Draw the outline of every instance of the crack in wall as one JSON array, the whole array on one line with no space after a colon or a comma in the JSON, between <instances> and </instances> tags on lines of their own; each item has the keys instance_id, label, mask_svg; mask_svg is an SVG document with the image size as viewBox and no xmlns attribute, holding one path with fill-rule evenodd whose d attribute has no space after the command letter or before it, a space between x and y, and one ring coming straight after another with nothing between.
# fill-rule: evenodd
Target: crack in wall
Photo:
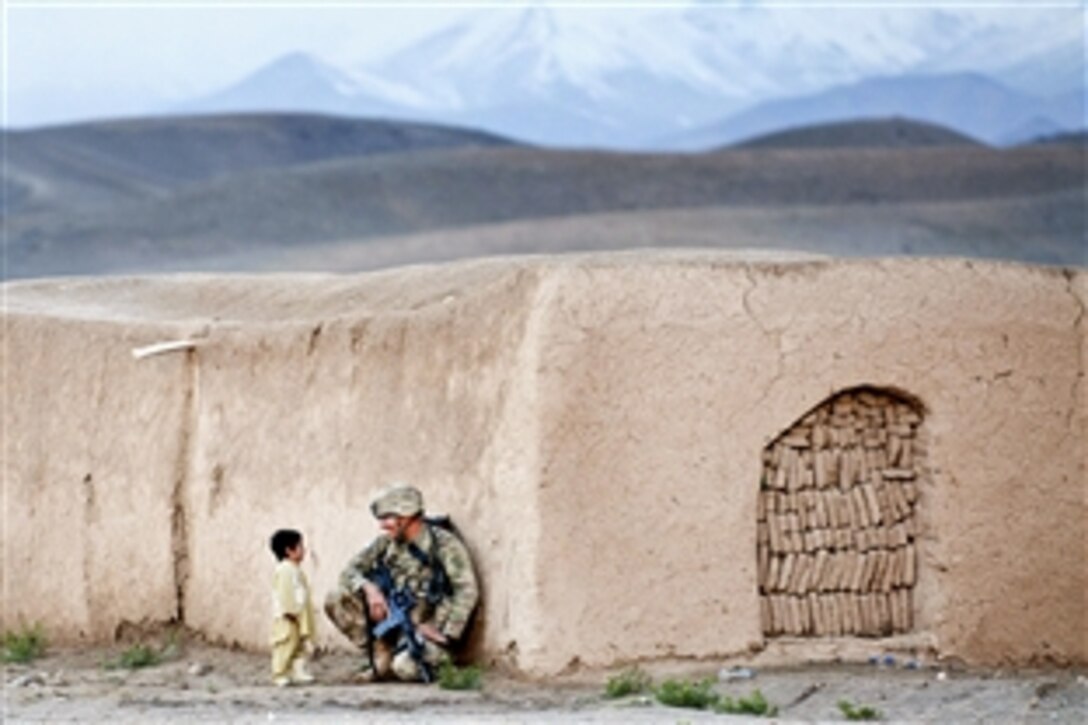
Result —
<instances>
[{"instance_id":1,"label":"crack in wall","mask_svg":"<svg viewBox=\"0 0 1088 725\"><path fill-rule=\"evenodd\" d=\"M775 331L765 325L761 319L757 316L751 305L750 297L759 284L750 265L745 265L744 270L745 276L751 286L742 293L742 306L746 314L765 336L773 340L777 353L775 360L776 369L761 393L756 403L757 405L766 399L776 384L782 379L784 363L783 361L784 355L782 337L782 330Z\"/></svg>"},{"instance_id":2,"label":"crack in wall","mask_svg":"<svg viewBox=\"0 0 1088 725\"><path fill-rule=\"evenodd\" d=\"M1084 357L1085 345L1082 327L1086 312L1086 304L1074 288L1075 273L1069 269L1061 271L1066 280L1065 291L1072 297L1077 309L1077 313L1073 325L1077 347L1077 368L1070 391L1070 398L1072 403L1066 416L1066 430L1072 430L1073 418L1079 407L1080 388L1085 374L1085 362Z\"/></svg>"},{"instance_id":3,"label":"crack in wall","mask_svg":"<svg viewBox=\"0 0 1088 725\"><path fill-rule=\"evenodd\" d=\"M191 449L198 418L198 407L197 392L199 380L199 362L195 348L185 352L184 372L185 386L181 407L183 419L179 438L173 486L171 492L171 542L175 603L174 621L179 624L185 623L185 609L186 591L190 570L187 501L187 484L190 478Z\"/></svg>"}]
</instances>

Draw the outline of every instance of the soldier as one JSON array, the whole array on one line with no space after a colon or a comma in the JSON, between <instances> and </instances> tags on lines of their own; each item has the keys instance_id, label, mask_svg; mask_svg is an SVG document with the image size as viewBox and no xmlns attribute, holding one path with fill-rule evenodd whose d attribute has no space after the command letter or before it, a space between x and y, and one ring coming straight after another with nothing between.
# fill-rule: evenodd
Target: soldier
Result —
<instances>
[{"instance_id":1,"label":"soldier","mask_svg":"<svg viewBox=\"0 0 1088 725\"><path fill-rule=\"evenodd\" d=\"M477 579L468 550L457 535L425 518L422 495L417 488L396 483L380 492L371 502L371 512L378 520L382 533L349 561L339 580L339 586L327 596L324 609L334 625L369 656L356 680L369 683L392 675L401 681L430 681L433 670L462 639L479 597ZM398 614L397 603L403 603L405 594L410 595L412 640L407 642L403 631L391 633L393 637L380 636Z\"/></svg>"}]
</instances>

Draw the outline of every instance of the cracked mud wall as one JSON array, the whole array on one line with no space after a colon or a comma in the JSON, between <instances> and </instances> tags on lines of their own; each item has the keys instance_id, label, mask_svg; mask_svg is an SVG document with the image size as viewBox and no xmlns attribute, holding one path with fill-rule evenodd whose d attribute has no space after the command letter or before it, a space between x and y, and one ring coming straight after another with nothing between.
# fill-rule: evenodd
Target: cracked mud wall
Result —
<instances>
[{"instance_id":1,"label":"cracked mud wall","mask_svg":"<svg viewBox=\"0 0 1088 725\"><path fill-rule=\"evenodd\" d=\"M928 412L930 476L921 496L920 570L914 615L916 630L939 651L976 662L1083 661L1088 657L1085 617L1085 406L1076 404L1083 367L1082 309L1061 271L958 261L815 262L756 266L715 264L711 256L597 259L560 267L541 378L542 530L574 530L575 536L543 538L539 560L553 563L542 592L551 648L541 656L543 670L653 657L706 657L762 648L755 551L756 505L763 448L804 414L837 392L860 386L899 391L919 400Z\"/></svg>"},{"instance_id":2,"label":"cracked mud wall","mask_svg":"<svg viewBox=\"0 0 1088 725\"><path fill-rule=\"evenodd\" d=\"M1080 501L1083 513L1080 533L1081 563L1088 562L1088 516L1088 378L1088 301L1088 275L1082 271L1076 274L1068 274L1070 294L1074 297L1078 307L1076 318L1076 329L1080 343L1079 360L1079 374L1074 385L1074 409L1068 422L1069 434L1074 437L1075 467L1072 473L1072 486L1081 488ZM1080 593L1081 601L1079 622L1081 639L1085 653L1081 659L1088 659L1088 573L1085 573Z\"/></svg>"},{"instance_id":3,"label":"cracked mud wall","mask_svg":"<svg viewBox=\"0 0 1088 725\"><path fill-rule=\"evenodd\" d=\"M269 577L273 563L267 540L274 528L291 525L304 531L311 554L307 566L318 607L346 561L379 531L366 506L373 492L393 479L408 480L424 488L429 511L450 513L462 528L484 574L485 607L475 636L517 666L518 648L534 637L535 459L532 406L534 341L527 333L537 281L531 269L484 263L473 267L353 278L308 277L116 279L18 283L7 286L6 376L5 443L4 611L10 621L41 621L53 640L109 640L124 622L153 623L178 618L216 641L263 649L267 642ZM134 347L181 338L196 339L196 349L132 360ZM79 498L84 469L109 484L99 495L91 522ZM323 622L323 641L343 645L344 641Z\"/></svg>"},{"instance_id":4,"label":"cracked mud wall","mask_svg":"<svg viewBox=\"0 0 1088 725\"><path fill-rule=\"evenodd\" d=\"M429 509L454 514L478 559L485 595L477 651L533 675L656 657L713 658L766 646L760 622L755 517L763 448L805 414L838 392L862 386L901 392L925 407L930 472L920 498L915 630L941 652L975 662L1088 661L1085 613L1085 496L1084 273L950 260L755 263L718 253L644 253L478 262L346 277L311 275L21 283L7 284L4 563L4 620L39 619L61 638L109 639L120 622L182 619L217 641L265 647L270 531L289 524L305 532L311 553L307 565L318 604L348 558L378 531L365 506L373 490L395 477L424 488ZM139 345L195 335L197 349L134 361L129 351ZM322 620L323 641L343 643Z\"/></svg>"},{"instance_id":5,"label":"cracked mud wall","mask_svg":"<svg viewBox=\"0 0 1088 725\"><path fill-rule=\"evenodd\" d=\"M171 536L172 492L178 478L179 436L184 420L187 376L183 357L137 363L130 354L131 348L152 333L149 326L6 314L3 344L3 560L4 598L0 626L6 629L41 622L50 639L110 639L121 622L166 621L176 616L173 548Z\"/></svg>"},{"instance_id":6,"label":"cracked mud wall","mask_svg":"<svg viewBox=\"0 0 1088 725\"><path fill-rule=\"evenodd\" d=\"M185 496L188 563L183 605L186 623L218 641L259 648L265 646L268 623L268 577L273 562L267 539L275 528L289 526L303 531L310 552L306 567L318 609L347 561L379 531L366 506L375 490L394 480L409 481L424 490L428 511L450 513L463 530L485 576L485 607L478 635L482 641L519 641L532 636L521 631L534 620L512 613L533 611L531 581L535 508L528 461L534 442L518 372L534 281L532 275L505 270L484 279L463 281L446 291L423 284L432 296L354 308L346 303L340 314L275 322L234 320L213 325L198 350L199 378L190 438L191 455ZM321 641L332 646L347 643L321 616ZM284 315L297 299L286 292ZM335 309L343 295L323 301ZM321 298L317 286L307 293Z\"/></svg>"}]
</instances>

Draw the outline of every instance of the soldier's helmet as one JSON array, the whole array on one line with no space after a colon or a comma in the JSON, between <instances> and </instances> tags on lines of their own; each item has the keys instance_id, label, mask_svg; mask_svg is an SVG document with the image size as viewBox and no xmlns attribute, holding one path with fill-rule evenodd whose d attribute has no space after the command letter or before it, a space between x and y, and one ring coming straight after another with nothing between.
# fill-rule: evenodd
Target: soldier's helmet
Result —
<instances>
[{"instance_id":1,"label":"soldier's helmet","mask_svg":"<svg viewBox=\"0 0 1088 725\"><path fill-rule=\"evenodd\" d=\"M403 483L395 483L378 492L371 501L370 507L373 515L377 518L391 515L412 517L424 511L422 494L417 488Z\"/></svg>"}]
</instances>

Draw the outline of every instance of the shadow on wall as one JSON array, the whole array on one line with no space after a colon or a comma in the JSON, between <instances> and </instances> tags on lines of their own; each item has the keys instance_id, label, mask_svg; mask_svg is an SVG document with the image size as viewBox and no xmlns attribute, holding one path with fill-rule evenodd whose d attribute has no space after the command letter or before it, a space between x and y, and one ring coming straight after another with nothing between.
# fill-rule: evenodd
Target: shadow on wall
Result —
<instances>
[{"instance_id":1,"label":"shadow on wall","mask_svg":"<svg viewBox=\"0 0 1088 725\"><path fill-rule=\"evenodd\" d=\"M836 394L811 411L764 449L757 513L757 554L762 629L765 637L885 636L910 632L914 629L914 587L917 579L916 516L924 467L924 407L913 396L897 391L860 387Z\"/></svg>"}]
</instances>

